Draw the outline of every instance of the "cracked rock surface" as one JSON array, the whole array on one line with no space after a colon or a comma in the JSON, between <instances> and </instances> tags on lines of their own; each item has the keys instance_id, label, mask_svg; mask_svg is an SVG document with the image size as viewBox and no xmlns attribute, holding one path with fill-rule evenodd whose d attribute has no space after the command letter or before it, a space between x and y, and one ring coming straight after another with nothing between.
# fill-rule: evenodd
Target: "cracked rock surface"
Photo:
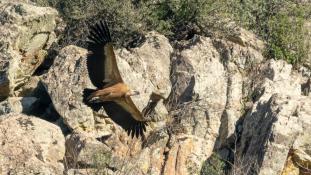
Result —
<instances>
[{"instance_id":1,"label":"cracked rock surface","mask_svg":"<svg viewBox=\"0 0 311 175\"><path fill-rule=\"evenodd\" d=\"M0 77L0 98L4 98L8 96L13 96L15 91L27 82L30 77L44 60L48 50L52 43L56 40L56 36L54 30L56 27L56 22L58 17L58 13L54 8L38 7L25 3L2 1L0 3Z\"/></svg>"}]
</instances>

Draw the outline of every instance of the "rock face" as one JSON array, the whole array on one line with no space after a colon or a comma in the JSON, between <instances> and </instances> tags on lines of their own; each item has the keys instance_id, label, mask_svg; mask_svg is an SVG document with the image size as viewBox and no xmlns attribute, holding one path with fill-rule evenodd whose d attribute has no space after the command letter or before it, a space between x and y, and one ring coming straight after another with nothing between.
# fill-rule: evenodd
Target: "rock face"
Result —
<instances>
[{"instance_id":1,"label":"rock face","mask_svg":"<svg viewBox=\"0 0 311 175\"><path fill-rule=\"evenodd\" d=\"M180 121L173 124L177 131L172 136L170 148L164 170L164 174L198 174L202 162L209 157L212 152L219 130L221 117L226 104L227 82L225 69L219 58L220 56L213 44L211 38L198 37L193 43L189 43L189 48L183 50L174 58L173 65L173 85L174 89L172 95L173 99L171 103L174 109L176 107L178 117Z\"/></svg>"},{"instance_id":2,"label":"rock face","mask_svg":"<svg viewBox=\"0 0 311 175\"><path fill-rule=\"evenodd\" d=\"M48 122L35 117L14 113L6 115L0 117L0 138L2 143L0 149L0 170L1 174L51 174L63 174L64 168L62 163L65 152L65 139L59 127Z\"/></svg>"},{"instance_id":3,"label":"rock face","mask_svg":"<svg viewBox=\"0 0 311 175\"><path fill-rule=\"evenodd\" d=\"M95 89L89 78L86 63L87 50L74 46L68 46L63 49L55 60L54 64L49 72L44 78L44 83L50 95L56 109L65 120L66 123L74 130L92 131L95 127L96 117L93 113L92 109L84 104L83 99L83 93L84 89ZM170 55L172 52L172 48L169 44L167 39L160 35L152 33L147 36L147 41L139 48L129 51L125 49L116 51L119 69L123 79L131 88L141 92L139 97L133 97L133 100L139 109L142 111L149 101L152 92L160 92L167 97L170 92L170 83L169 79L170 69ZM161 114L168 114L163 104L160 104L157 111ZM74 89L67 87L75 87Z\"/></svg>"},{"instance_id":4,"label":"rock face","mask_svg":"<svg viewBox=\"0 0 311 175\"><path fill-rule=\"evenodd\" d=\"M0 115L2 115L7 114L12 112L17 113L27 113L31 111L34 106L35 103L38 99L35 97L11 97L13 98L8 98L8 99L0 103Z\"/></svg>"},{"instance_id":5,"label":"rock face","mask_svg":"<svg viewBox=\"0 0 311 175\"><path fill-rule=\"evenodd\" d=\"M88 50L71 45L61 49L48 71L41 76L32 75L43 60L46 52L55 38L54 30L57 25L57 13L54 9L38 7L18 1L0 1L0 96L5 98L0 100L0 174L116 174L139 175L147 174L161 175L211 174L209 170L220 165L215 166L206 164L210 158L217 159L216 152L232 165L229 170L231 174L260 175L309 175L311 167L311 125L310 72L304 67L297 71L284 61L265 60L262 54L265 44L252 33L243 29L237 29L232 35L222 38L195 36L191 40L177 42L172 46L167 38L155 32L147 33L145 42L137 48L127 49L115 49L118 65L122 78L132 89L140 91L140 96L133 97L133 101L141 111L146 107L153 93L161 94L167 99L159 101L154 110L144 138L130 138L123 129L109 118L103 108L95 112L83 102L85 89L95 89L90 80L86 64Z\"/></svg>"},{"instance_id":6,"label":"rock face","mask_svg":"<svg viewBox=\"0 0 311 175\"><path fill-rule=\"evenodd\" d=\"M47 50L55 40L56 38L54 31L58 14L55 9L44 7L37 7L24 3L19 3L0 1L0 61L0 98L4 98L10 95L14 95L14 91L27 82L29 78L43 61L47 54Z\"/></svg>"},{"instance_id":7,"label":"rock face","mask_svg":"<svg viewBox=\"0 0 311 175\"><path fill-rule=\"evenodd\" d=\"M140 96L132 99L141 111L146 106L152 92L160 92L169 98L166 103L167 108L160 102L156 108L156 112L161 119L152 125L151 131L144 142L137 140L135 144L126 135L123 130L102 114L95 113L83 103L83 90L87 88L94 89L89 79L86 64L86 50L75 46L68 46L62 50L56 59L48 74L44 75L43 81L56 109L67 125L74 131L80 133L86 132L89 137L101 138L103 136L112 136L105 140L105 145L111 148L116 159L124 157L131 163L125 169L133 169L133 174L149 173L156 174L198 174L202 164L212 153L216 140L220 138L224 140L233 133L235 124L240 114L242 94L242 76L240 72L252 65L260 62L264 59L259 52L254 51L254 48L220 40L196 36L193 40L179 46L182 50L174 52L166 38L156 33L152 32L147 35L146 42L141 46L132 50L120 49L115 51L120 72L124 81L134 89L142 92ZM79 155L83 150L94 146L94 142L85 142L78 153L68 153L66 157L74 157L71 155ZM225 112L229 121L227 125L221 126L221 122ZM171 110L178 120L173 120L168 115L167 109ZM75 162L82 164L92 164L89 160L85 162L76 157ZM222 127L227 128L229 131L218 134ZM243 52L245 57L238 58L238 52ZM95 144L98 149L105 149L99 144ZM246 57L251 58L254 62L247 62ZM231 49L233 53L226 52ZM166 125L162 122L172 123ZM121 171L118 166L116 165L117 170ZM235 118L228 117L230 115Z\"/></svg>"},{"instance_id":8,"label":"rock face","mask_svg":"<svg viewBox=\"0 0 311 175\"><path fill-rule=\"evenodd\" d=\"M74 46L68 46L63 49L55 60L53 65L47 75L44 75L43 81L47 90L49 93L55 108L68 126L75 132L83 138L88 137L94 137L88 139L93 140L97 137L108 136L112 136L104 142L109 146L109 149L114 149L113 154L118 159L125 157L129 159L128 151L135 156L140 149L142 142L139 140L133 140L117 125L113 123L110 119L105 116L105 113L94 113L90 107L86 106L83 102L83 92L85 88L95 89L89 79L86 64L86 60L87 50ZM148 103L150 96L153 92L162 94L163 96L168 97L171 91L170 74L170 56L173 50L165 37L153 32L147 35L146 41L141 47L130 50L123 49L115 50L117 57L118 66L123 79L132 88L141 92L139 98L133 96L133 100L141 111ZM156 128L162 125L167 118L168 113L162 101L156 106L155 111L158 117L158 122L151 126ZM95 140L91 142L85 142L82 147L81 151L72 153L68 152L67 157L72 158L72 155L85 155L85 152L89 152L88 158L92 152L86 151L88 147L94 147L94 143L99 142ZM93 164L89 159L85 160L76 157L75 161L78 164ZM102 144L95 144L96 150L104 149ZM74 143L68 145L75 145L81 141L74 142L71 138L67 143ZM132 165L128 165L128 169L135 165L136 160ZM77 168L73 164L70 168ZM133 156L133 162L137 157ZM74 89L67 87L75 87ZM132 173L137 173L137 170ZM131 146L129 143L133 143Z\"/></svg>"},{"instance_id":9,"label":"rock face","mask_svg":"<svg viewBox=\"0 0 311 175\"><path fill-rule=\"evenodd\" d=\"M151 32L146 35L146 40L140 47L132 49L133 50L120 49L116 51L118 64L121 76L125 82L133 89L138 90L142 94L139 96L132 96L133 100L139 109L143 110L150 99L152 92L161 93L163 97L167 98L171 92L170 71L170 57L173 52L173 49L169 42L167 38L155 32ZM155 109L159 116L163 116L167 115L167 111L164 106L163 103L159 103Z\"/></svg>"},{"instance_id":10,"label":"rock face","mask_svg":"<svg viewBox=\"0 0 311 175\"><path fill-rule=\"evenodd\" d=\"M264 65L259 83L254 91L256 100L252 109L245 117L243 125L243 131L241 137L241 142L238 151L239 153L238 160L241 165L246 165L253 168L248 170L241 170L250 173L255 172L261 175L276 175L282 173L286 175L289 170L290 163L284 168L288 158L300 168L296 168L301 175L308 170L310 174L310 155L307 150L310 150L310 135L311 127L310 108L311 102L309 97L303 96L301 94L300 76L292 72L291 66L283 61L275 61L271 60Z\"/></svg>"},{"instance_id":11,"label":"rock face","mask_svg":"<svg viewBox=\"0 0 311 175\"><path fill-rule=\"evenodd\" d=\"M74 130L80 128L84 130L90 130L94 129L94 119L92 109L86 106L83 102L83 87L92 87L89 81L87 81L88 77L88 73L86 67L86 58L87 50L73 46L68 46L62 50L57 58L56 58L53 66L49 72L44 78L44 83L46 88L49 93L52 100L54 106L59 113L64 119L68 126ZM70 87L76 87L74 88L68 88Z\"/></svg>"}]
</instances>

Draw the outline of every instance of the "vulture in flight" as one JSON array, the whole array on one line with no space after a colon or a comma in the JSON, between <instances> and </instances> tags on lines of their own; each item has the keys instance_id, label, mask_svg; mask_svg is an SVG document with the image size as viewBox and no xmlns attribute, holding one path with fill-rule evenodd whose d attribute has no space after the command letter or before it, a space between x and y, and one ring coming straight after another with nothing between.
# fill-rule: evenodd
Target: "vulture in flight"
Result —
<instances>
[{"instance_id":1,"label":"vulture in flight","mask_svg":"<svg viewBox=\"0 0 311 175\"><path fill-rule=\"evenodd\" d=\"M146 131L147 122L132 100L131 96L140 94L138 92L130 89L124 82L119 72L110 34L106 21L100 21L100 22L91 27L88 39L88 47L89 53L87 57L87 67L90 79L93 85L98 88L96 90L88 89L84 90L84 102L93 109L97 111L103 106L109 117L120 126L127 131L128 135L139 137L144 135L144 131Z\"/></svg>"}]
</instances>

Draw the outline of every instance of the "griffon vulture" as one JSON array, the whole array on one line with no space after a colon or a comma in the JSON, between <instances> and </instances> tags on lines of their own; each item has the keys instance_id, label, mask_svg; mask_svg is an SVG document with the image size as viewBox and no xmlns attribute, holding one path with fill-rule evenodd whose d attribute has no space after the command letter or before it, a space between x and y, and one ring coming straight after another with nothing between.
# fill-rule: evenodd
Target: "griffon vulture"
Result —
<instances>
[{"instance_id":1,"label":"griffon vulture","mask_svg":"<svg viewBox=\"0 0 311 175\"><path fill-rule=\"evenodd\" d=\"M90 79L93 84L98 89L96 90L85 89L84 99L87 104L97 111L102 106L103 106L109 117L127 131L128 135L139 137L143 135L143 133L146 129L147 124L142 114L133 102L131 98L132 95L138 95L138 92L130 89L123 81L118 68L116 59L109 30L106 22L101 21L90 28L90 33L88 37L89 41L88 46L89 53L87 59L87 66Z\"/></svg>"}]
</instances>

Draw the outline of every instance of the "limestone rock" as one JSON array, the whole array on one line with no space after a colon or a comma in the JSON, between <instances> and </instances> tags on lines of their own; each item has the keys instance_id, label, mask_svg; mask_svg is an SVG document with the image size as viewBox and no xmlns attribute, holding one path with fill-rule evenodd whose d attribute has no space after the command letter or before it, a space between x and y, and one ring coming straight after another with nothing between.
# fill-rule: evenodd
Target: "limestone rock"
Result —
<instances>
[{"instance_id":1,"label":"limestone rock","mask_svg":"<svg viewBox=\"0 0 311 175\"><path fill-rule=\"evenodd\" d=\"M86 58L87 50L74 46L68 46L61 50L59 54L55 59L54 64L51 68L49 72L43 78L43 82L50 96L54 106L57 111L61 116L64 120L67 125L72 129L77 129L86 130L90 131L94 129L94 119L92 109L87 106L83 103L83 89L86 87L93 87L88 79L88 73L86 67Z\"/></svg>"},{"instance_id":2,"label":"limestone rock","mask_svg":"<svg viewBox=\"0 0 311 175\"><path fill-rule=\"evenodd\" d=\"M219 131L219 135L216 147L219 148L232 141L237 123L245 109L249 108L243 102L249 95L252 90L252 86L254 79L252 74L256 74L256 67L265 61L262 53L264 49L264 43L260 40L258 40L254 34L249 31L242 29L238 29L237 31L229 36L229 40L217 39L213 39L213 44L219 53L221 62L223 63L226 71L227 87L227 93L226 106L221 118L221 125Z\"/></svg>"},{"instance_id":3,"label":"limestone rock","mask_svg":"<svg viewBox=\"0 0 311 175\"><path fill-rule=\"evenodd\" d=\"M7 114L12 112L17 113L27 113L31 111L34 107L34 106L38 99L35 97L11 97L1 102L0 105L0 115L2 115Z\"/></svg>"},{"instance_id":4,"label":"limestone rock","mask_svg":"<svg viewBox=\"0 0 311 175\"><path fill-rule=\"evenodd\" d=\"M241 144L238 149L239 154L237 158L241 163L242 165L247 163L249 167L253 167L253 171L261 175L276 175L281 173L287 160L287 156L292 148L307 150L309 149L310 139L310 109L311 101L306 97L301 95L301 85L299 84L300 76L292 72L291 66L283 61L277 61L271 60L264 66L260 83L258 83L255 91L256 97L256 101L251 111L245 116L241 138ZM302 157L308 157L308 152L297 157ZM307 160L305 165L308 166Z\"/></svg>"},{"instance_id":5,"label":"limestone rock","mask_svg":"<svg viewBox=\"0 0 311 175\"><path fill-rule=\"evenodd\" d=\"M72 161L90 165L95 163L88 158L93 156L92 150L102 149L106 146L111 149L114 161L109 163L118 173L135 174L199 174L202 164L212 153L217 139L222 138L223 142L234 132L236 122L241 115L244 75L243 71L263 61L262 55L251 47L197 36L184 45L179 46L180 50L174 53L171 62L170 57L172 50L165 37L150 32L146 41L141 47L130 50L122 49L116 51L118 65L124 81L130 85L135 85L142 81L142 86L132 86L143 93L139 98L132 98L141 110L147 102L151 92L160 92L166 96L170 94L167 106L176 120L169 118L164 122L158 121L143 142L136 139L129 139L123 131L106 117L95 113L88 115L88 119L95 123L88 125L93 131L92 127L107 131L103 137L97 134L88 136L88 141L75 141L75 139L68 139L68 151L72 145L81 145L76 143L85 143L84 147L76 154L70 155L80 155ZM54 104L56 108L65 119L67 123L79 119L79 112L71 114L71 110L79 110L84 111L89 110L81 102L83 88L94 88L88 79L85 64L85 50L70 45L62 50L44 81ZM75 102L79 107L68 107L68 101ZM229 50L233 47L235 52L225 55L223 50ZM245 62L246 58L252 58L255 62ZM104 146L94 140L95 137L106 145ZM222 121L225 113L229 122ZM64 87L75 86L74 91ZM84 138L83 134L79 133L77 138ZM121 165L122 160L128 162L126 165ZM71 171L78 171L73 165ZM219 134L222 129L227 131ZM69 123L69 127L75 126ZM69 97L64 100L64 96ZM226 123L221 126L221 122Z\"/></svg>"},{"instance_id":6,"label":"limestone rock","mask_svg":"<svg viewBox=\"0 0 311 175\"><path fill-rule=\"evenodd\" d=\"M66 137L66 153L67 169L78 168L81 166L93 166L97 163L98 163L96 159L99 154L105 155L103 154L106 153L107 159L107 161L110 160L111 153L109 152L109 148L94 138L89 136L82 133L74 133Z\"/></svg>"},{"instance_id":7,"label":"limestone rock","mask_svg":"<svg viewBox=\"0 0 311 175\"><path fill-rule=\"evenodd\" d=\"M35 117L15 113L11 113L0 117L0 138L2 143L0 149L0 168L1 174L42 174L46 175L59 174L63 174L64 168L61 162L63 160L65 152L65 139L60 129L55 125Z\"/></svg>"},{"instance_id":8,"label":"limestone rock","mask_svg":"<svg viewBox=\"0 0 311 175\"><path fill-rule=\"evenodd\" d=\"M142 174L150 172L149 167L153 167L155 171L159 174L162 166L161 161L156 158L161 158L163 156L164 146L167 140L163 139L157 140L158 144L151 145L138 154L137 153L140 149L141 143L136 139L131 140L129 139L125 141L130 145L118 140L112 136L106 136L99 138L94 138L94 136L84 133L73 133L66 138L66 153L67 169L69 169L68 174L76 172L77 173L85 174L87 172L96 172L100 174L106 173L111 174ZM80 169L80 167L86 167L86 169ZM119 135L116 132L115 135ZM151 149L158 148L155 150Z\"/></svg>"},{"instance_id":9,"label":"limestone rock","mask_svg":"<svg viewBox=\"0 0 311 175\"><path fill-rule=\"evenodd\" d=\"M170 71L170 59L173 49L169 42L167 38L155 32L151 32L146 35L146 41L139 47L132 50L121 49L116 51L119 69L121 75L124 81L133 89L138 90L142 94L139 96L133 96L132 98L136 105L141 110L145 107L149 100L152 92L159 93L165 98L167 98L171 92ZM159 114L167 115L167 112L165 108L162 104L158 104L156 109Z\"/></svg>"},{"instance_id":10,"label":"limestone rock","mask_svg":"<svg viewBox=\"0 0 311 175\"><path fill-rule=\"evenodd\" d=\"M0 58L1 62L0 63L0 98L4 98L10 95L14 95L14 91L21 87L25 83L27 82L29 78L43 61L47 54L47 50L55 40L56 38L54 31L58 14L56 10L48 7L38 7L19 2L10 2L4 1L0 3Z\"/></svg>"},{"instance_id":11,"label":"limestone rock","mask_svg":"<svg viewBox=\"0 0 311 175\"><path fill-rule=\"evenodd\" d=\"M136 175L151 174L157 175L161 174L178 175L201 174L202 164L209 159L214 151L222 152L222 158L229 157L232 152L228 147L235 143L233 174L284 175L292 174L306 175L310 174L311 160L311 118L310 79L309 60L297 71L284 61L266 60L263 56L265 43L257 38L252 32L239 28L225 38L215 38L196 36L189 40L175 42L174 49L166 37L155 32L147 33L145 42L137 48L125 49L115 49L118 65L122 78L132 89L140 91L140 96L134 96L133 101L141 111L146 107L153 92L161 95L166 99L159 102L154 110L155 117L149 125L145 137L137 139L128 137L124 130L110 119L102 108L97 113L83 103L83 92L86 88L95 89L89 78L86 64L87 50L74 46L68 46L62 49L47 73L43 73L43 77L31 76L44 59L47 51L56 38L58 23L57 10L45 7L36 7L27 0L0 0L0 101L0 139L2 143L0 149L0 172L6 174L120 174ZM68 135L65 140L59 127L38 118L17 113L32 113L60 125ZM70 128L65 127L62 121Z\"/></svg>"},{"instance_id":12,"label":"limestone rock","mask_svg":"<svg viewBox=\"0 0 311 175\"><path fill-rule=\"evenodd\" d=\"M198 37L197 40L190 44L176 56L173 65L173 99L172 103L177 112L176 117L178 117L179 122L173 124L176 130L174 134L176 139L171 144L164 170L166 174L198 174L200 170L202 162L208 158L212 153L215 141L218 136L218 132L220 125L220 120L226 104L227 80L224 66L220 61L220 56L213 44L211 38Z\"/></svg>"},{"instance_id":13,"label":"limestone rock","mask_svg":"<svg viewBox=\"0 0 311 175\"><path fill-rule=\"evenodd\" d=\"M244 47L250 47L260 52L263 52L265 47L265 43L261 40L257 38L257 37L253 32L245 30L246 29L241 28L237 27L239 28L236 28L235 32L228 36L228 40L238 44Z\"/></svg>"},{"instance_id":14,"label":"limestone rock","mask_svg":"<svg viewBox=\"0 0 311 175\"><path fill-rule=\"evenodd\" d=\"M75 129L89 131L94 130L96 121L96 115L94 115L92 109L83 103L83 90L86 88L95 89L88 77L88 71L86 65L86 60L87 50L73 46L67 46L66 48L62 49L49 72L43 79L43 81L56 109L63 118L70 128ZM132 98L138 108L142 111L144 107L148 104L152 92L161 93L166 97L170 94L169 67L170 56L172 49L166 38L155 33L150 33L147 38L147 40L142 46L131 51L124 49L115 51L117 55L117 60L120 72L123 79L131 88L141 92L139 97L134 97ZM157 107L158 114L167 115L167 111L163 104Z\"/></svg>"},{"instance_id":15,"label":"limestone rock","mask_svg":"<svg viewBox=\"0 0 311 175\"><path fill-rule=\"evenodd\" d=\"M241 34L244 44L232 42L227 40L213 39L204 37L196 36L191 40L178 46L179 52L175 52L172 62L172 73L171 77L172 85L171 101L168 102L175 119L170 125L172 134L170 134L169 141L166 149L168 149L166 159L163 170L164 174L200 174L202 164L212 153L214 149L223 146L234 133L236 124L242 114L242 110L243 106L241 101L244 97L243 86L246 80L244 76L248 70L251 70L254 65L259 64L265 60L258 48L263 49L263 45L256 45L259 41L254 38L248 33L244 35L242 30ZM215 144L217 140L219 143Z\"/></svg>"}]
</instances>

